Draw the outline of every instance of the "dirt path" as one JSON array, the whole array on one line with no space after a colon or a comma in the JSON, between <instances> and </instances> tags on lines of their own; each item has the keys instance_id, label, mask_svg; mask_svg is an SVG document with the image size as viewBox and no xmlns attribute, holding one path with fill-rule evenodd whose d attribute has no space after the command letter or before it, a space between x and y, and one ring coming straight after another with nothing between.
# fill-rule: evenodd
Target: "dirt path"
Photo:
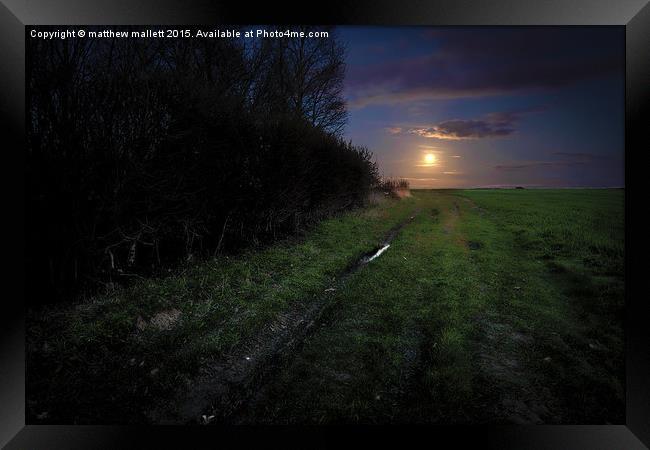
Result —
<instances>
[{"instance_id":1,"label":"dirt path","mask_svg":"<svg viewBox=\"0 0 650 450\"><path fill-rule=\"evenodd\" d=\"M191 385L179 390L175 397L157 408L149 412L148 416L152 422L161 424L214 423L232 422L237 420L238 413L245 408L250 399L254 396L259 400L260 391L280 366L286 363L299 348L304 340L327 312L332 305L331 299L334 293L344 288L351 276L390 247L391 243L404 227L410 223L421 210L415 209L409 218L390 229L374 249L370 250L354 261L325 289L322 295L308 302L298 303L290 310L285 312L243 345L234 353L222 360L209 361L204 364L198 377Z\"/></svg>"},{"instance_id":2,"label":"dirt path","mask_svg":"<svg viewBox=\"0 0 650 450\"><path fill-rule=\"evenodd\" d=\"M474 325L477 332L473 344L476 361L474 369L478 379L490 386L490 395L485 395L490 405L479 414L486 418L481 420L497 421L519 424L544 424L550 417L557 416L557 412L551 413L555 402L548 390L540 386L534 386L535 370L528 365L523 355L530 355L535 353L533 337L517 330L510 324L493 308L486 307L481 314L474 318ZM453 230L462 214L461 204L471 213L478 214L483 219L489 213L466 197L457 197L453 202L453 207L446 226ZM460 232L455 242L471 252L480 252L483 246L482 242L469 239ZM484 293L490 287L481 281L480 288ZM521 286L511 286L516 292Z\"/></svg>"},{"instance_id":3,"label":"dirt path","mask_svg":"<svg viewBox=\"0 0 650 450\"><path fill-rule=\"evenodd\" d=\"M565 417L553 382L545 341L557 338L558 332L521 314L521 298L536 300L534 288L521 280L534 278L538 269L520 266L520 256L510 235L491 219L491 212L476 205L472 200L454 194L432 193L418 199L418 207L427 214L416 214L390 230L377 246L355 260L318 297L283 314L227 359L207 363L195 383L150 417L157 422L242 423L511 423L520 424L559 423ZM370 263L373 270L359 270Z\"/></svg>"},{"instance_id":4,"label":"dirt path","mask_svg":"<svg viewBox=\"0 0 650 450\"><path fill-rule=\"evenodd\" d=\"M439 265L441 260L431 256L431 251L442 251L439 256L442 260L469 259L467 243L457 226L463 213L460 201L451 196L437 194L426 208L431 213L423 215L420 223L409 228L409 235L405 236L388 258L403 259L405 263L395 272L389 269L386 274L395 274L406 281L405 289L394 298L373 299L373 295L388 296L389 292L377 291L369 294L368 306L339 311L336 320L324 325L314 337L300 362L286 367L282 379L259 390L252 400L247 411L241 411L237 423L289 423L354 421L371 422L425 423L463 420L462 399L449 398L442 403L429 389L431 372L448 371L446 359L458 358L444 347L445 329L453 329L455 319L442 316L448 308L444 296L439 296L434 292L423 295L417 293L417 282L435 273L435 269L427 264ZM356 347L355 343L367 322L370 326L367 338L372 349L380 341L394 341L394 348L389 355L382 356L384 343L375 351ZM371 317L378 315L388 322L397 321L392 316L403 312L405 316L399 325L385 329L387 325L373 324ZM349 415L347 403L367 410ZM396 305L397 310L383 312L379 303ZM397 360L396 367L382 368L388 359ZM375 391L365 405L363 391ZM347 297L347 305L358 300L352 292ZM454 384L453 375L443 383ZM374 327L385 330L375 336ZM357 279L354 284L363 285L365 281ZM277 403L288 403L278 410ZM479 369L476 365L464 374ZM362 361L362 368L354 369ZM379 264L388 263L384 258ZM406 264L412 258L414 264ZM325 397L332 400L316 400ZM290 389L294 383L298 388Z\"/></svg>"},{"instance_id":5,"label":"dirt path","mask_svg":"<svg viewBox=\"0 0 650 450\"><path fill-rule=\"evenodd\" d=\"M544 386L535 386L533 380L534 372L520 355L534 353L532 337L514 330L512 326L499 320L498 317L490 317L486 315L476 322L481 331L482 339L477 345L478 365L481 375L492 387L495 400L486 412L492 419L497 418L504 422L519 424L540 424L550 421L558 421L557 411L553 411L554 398Z\"/></svg>"},{"instance_id":6,"label":"dirt path","mask_svg":"<svg viewBox=\"0 0 650 450\"><path fill-rule=\"evenodd\" d=\"M197 382L174 410L181 411L177 421L211 423L255 423L260 420L259 414L277 402L277 391L285 384L277 378L282 371L291 374L300 371L291 365L296 356L301 354L304 342L319 326L321 334L331 329L335 323L324 318L332 313L334 294L349 288L348 281L353 274L388 248L404 227L415 218L411 217L389 231L380 243L349 266L320 297L310 302L307 307L288 311L265 329L238 352L226 360L208 363ZM532 338L515 330L488 306L476 317L463 354L452 358L470 358L458 382L476 383L478 379L491 389L488 397L480 390L470 394L458 394L460 398L444 400L442 409L433 413L441 417L424 420L442 421L487 420L508 423L543 423L550 413L547 405L553 404L548 393L531 385L533 374L520 355L532 351ZM430 372L449 369L438 367L445 358L445 351L438 348L446 329L453 327L452 320L440 324L442 330L435 331L430 328L436 317L413 317L398 332L400 341L409 342L401 351L402 359L399 365L400 380L376 396L393 405L389 409L394 420L419 422L432 413L429 405L437 402L425 388ZM440 224L442 233L435 232L417 233L411 240L437 240L437 247L449 246L449 253L456 247L465 265L464 275L481 280L480 270L475 264L475 258L481 252L483 244L468 237L459 227L465 214L483 214L469 199L441 194L431 214L430 222ZM336 384L344 383L346 395L357 396L350 391L355 383L363 384L364 374L330 369ZM481 295L490 296L488 285L479 280ZM412 407L422 400L416 397L428 398L420 409ZM345 353L349 343L342 343L339 351ZM480 412L472 408L486 400ZM315 361L316 366L328 363ZM317 376L314 382L324 382ZM343 315L335 321L347 319ZM465 401L472 407L464 407ZM442 299L430 298L435 302Z\"/></svg>"}]
</instances>

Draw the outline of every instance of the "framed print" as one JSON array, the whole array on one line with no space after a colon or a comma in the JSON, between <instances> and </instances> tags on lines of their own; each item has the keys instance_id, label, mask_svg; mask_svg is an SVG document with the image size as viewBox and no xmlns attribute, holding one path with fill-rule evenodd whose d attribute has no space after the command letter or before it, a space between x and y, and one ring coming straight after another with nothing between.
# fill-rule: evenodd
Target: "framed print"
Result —
<instances>
[{"instance_id":1,"label":"framed print","mask_svg":"<svg viewBox=\"0 0 650 450\"><path fill-rule=\"evenodd\" d=\"M3 117L9 126L6 203L20 220L6 220L19 262L8 256L17 293L7 297L2 353L2 444L9 448L193 447L215 445L259 446L273 441L328 447L346 443L408 445L419 440L494 448L644 448L650 442L647 337L642 299L632 293L631 201L640 152L648 146L646 128L650 7L642 1L607 2L363 2L314 5L309 9L267 4L259 7L221 2L69 2L54 6L41 2L2 5Z\"/></svg>"}]
</instances>

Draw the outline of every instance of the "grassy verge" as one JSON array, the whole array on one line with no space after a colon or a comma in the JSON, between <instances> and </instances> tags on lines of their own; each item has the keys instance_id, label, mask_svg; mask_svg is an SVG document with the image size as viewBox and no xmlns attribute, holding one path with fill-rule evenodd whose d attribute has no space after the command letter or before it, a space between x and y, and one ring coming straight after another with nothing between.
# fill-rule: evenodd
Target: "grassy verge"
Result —
<instances>
[{"instance_id":1,"label":"grassy verge","mask_svg":"<svg viewBox=\"0 0 650 450\"><path fill-rule=\"evenodd\" d=\"M307 301L318 292L353 259L373 248L388 229L406 218L413 209L413 202L387 200L379 205L325 221L301 239L281 242L261 252L251 252L235 257L224 257L190 266L169 277L137 281L132 287L115 291L73 306L62 306L29 312L27 336L27 399L28 421L34 423L116 423L145 421L144 412L158 399L166 397L179 386L189 382L205 358L227 353L292 304Z\"/></svg>"}]
</instances>

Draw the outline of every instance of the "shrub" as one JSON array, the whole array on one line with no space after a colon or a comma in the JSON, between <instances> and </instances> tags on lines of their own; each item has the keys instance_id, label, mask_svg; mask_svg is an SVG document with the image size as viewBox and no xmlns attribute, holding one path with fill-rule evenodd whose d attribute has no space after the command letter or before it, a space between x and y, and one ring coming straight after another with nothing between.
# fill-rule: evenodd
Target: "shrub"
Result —
<instances>
[{"instance_id":1,"label":"shrub","mask_svg":"<svg viewBox=\"0 0 650 450\"><path fill-rule=\"evenodd\" d=\"M394 197L401 197L400 191L408 191L410 188L410 184L408 180L403 178L384 178L379 181L378 188L387 195Z\"/></svg>"},{"instance_id":2,"label":"shrub","mask_svg":"<svg viewBox=\"0 0 650 450\"><path fill-rule=\"evenodd\" d=\"M369 150L344 141L339 135L346 116L341 94L343 73L342 50L335 39L302 41L304 60L299 60L292 46L302 44L291 40L263 40L257 47L247 47L235 40L167 40L159 42L123 39L71 39L47 41L29 40L27 64L28 93L27 214L27 288L30 301L70 298L73 294L96 288L99 283L150 274L188 258L260 244L293 232L333 213L363 204L378 175Z\"/></svg>"}]
</instances>

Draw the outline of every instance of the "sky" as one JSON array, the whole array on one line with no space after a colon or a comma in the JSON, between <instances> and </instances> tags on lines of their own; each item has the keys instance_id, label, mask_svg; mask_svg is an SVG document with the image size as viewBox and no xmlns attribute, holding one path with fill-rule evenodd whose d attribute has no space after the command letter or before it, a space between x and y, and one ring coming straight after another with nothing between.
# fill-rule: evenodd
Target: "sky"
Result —
<instances>
[{"instance_id":1,"label":"sky","mask_svg":"<svg viewBox=\"0 0 650 450\"><path fill-rule=\"evenodd\" d=\"M371 150L383 176L407 178L414 188L499 187L624 187L624 33L620 27L341 27L335 31L346 47L346 73L344 90L349 112L346 138Z\"/></svg>"}]
</instances>

